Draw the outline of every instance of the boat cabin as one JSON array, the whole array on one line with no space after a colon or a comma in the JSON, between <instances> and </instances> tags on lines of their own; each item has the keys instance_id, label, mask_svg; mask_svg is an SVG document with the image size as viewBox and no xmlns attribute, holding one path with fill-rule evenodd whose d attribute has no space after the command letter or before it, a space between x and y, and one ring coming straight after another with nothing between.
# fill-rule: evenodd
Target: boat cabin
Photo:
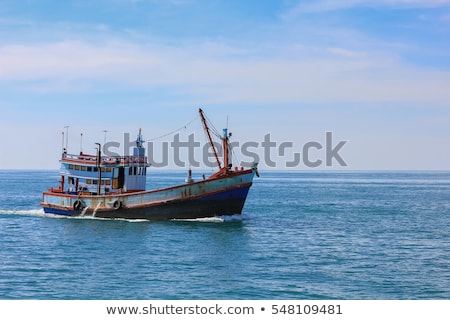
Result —
<instances>
[{"instance_id":1,"label":"boat cabin","mask_svg":"<svg viewBox=\"0 0 450 320\"><path fill-rule=\"evenodd\" d=\"M128 193L142 191L146 191L146 186L147 168L149 167L148 160L145 154L144 142L140 130L132 156L118 156L113 157L101 155L100 144L98 144L98 150L97 155L90 155L82 153L78 155L68 154L67 150L63 150L60 173L61 177L59 188L50 191L74 195L83 195L90 196L105 195L117 193Z\"/></svg>"}]
</instances>

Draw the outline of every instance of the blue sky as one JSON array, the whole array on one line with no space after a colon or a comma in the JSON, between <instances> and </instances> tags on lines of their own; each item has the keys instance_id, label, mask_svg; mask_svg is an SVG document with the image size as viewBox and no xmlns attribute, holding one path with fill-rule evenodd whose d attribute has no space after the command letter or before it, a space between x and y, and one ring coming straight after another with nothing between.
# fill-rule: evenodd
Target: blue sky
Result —
<instances>
[{"instance_id":1,"label":"blue sky","mask_svg":"<svg viewBox=\"0 0 450 320\"><path fill-rule=\"evenodd\" d=\"M270 1L124 0L74 1L29 0L25 1L0 1L0 168L57 168L63 127L70 124L73 152L79 152L79 133L84 132L83 151L93 152L95 141L103 140L103 130L108 130L109 140L122 141L124 131L133 134L142 126L146 139L162 135L182 126L196 116L198 107L203 107L218 127L224 126L228 118L236 140L262 142L268 132L278 143L293 142L291 153L302 151L302 146L311 140L324 144L325 132L332 131L336 142L348 141L341 153L348 164L347 170L450 170L450 0L322 0L312 1L288 0ZM282 159L275 154L278 169L284 169L289 153ZM318 150L311 157L318 158L325 156ZM23 153L31 154L33 159L16 156ZM332 169L342 169L335 163Z\"/></svg>"}]
</instances>

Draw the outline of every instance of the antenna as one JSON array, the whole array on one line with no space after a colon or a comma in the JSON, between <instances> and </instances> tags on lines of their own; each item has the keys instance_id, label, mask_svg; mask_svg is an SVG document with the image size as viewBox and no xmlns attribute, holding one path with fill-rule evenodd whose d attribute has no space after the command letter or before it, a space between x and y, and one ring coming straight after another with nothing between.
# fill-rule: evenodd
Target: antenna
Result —
<instances>
[{"instance_id":1,"label":"antenna","mask_svg":"<svg viewBox=\"0 0 450 320\"><path fill-rule=\"evenodd\" d=\"M65 137L64 132L64 131L62 131L62 149L61 149L64 154L65 149L64 148Z\"/></svg>"},{"instance_id":2,"label":"antenna","mask_svg":"<svg viewBox=\"0 0 450 320\"><path fill-rule=\"evenodd\" d=\"M80 142L80 156L83 152L83 133L81 133Z\"/></svg>"},{"instance_id":3,"label":"antenna","mask_svg":"<svg viewBox=\"0 0 450 320\"><path fill-rule=\"evenodd\" d=\"M69 133L69 130L70 126L66 126L64 127L66 130L66 150L68 150Z\"/></svg>"}]
</instances>

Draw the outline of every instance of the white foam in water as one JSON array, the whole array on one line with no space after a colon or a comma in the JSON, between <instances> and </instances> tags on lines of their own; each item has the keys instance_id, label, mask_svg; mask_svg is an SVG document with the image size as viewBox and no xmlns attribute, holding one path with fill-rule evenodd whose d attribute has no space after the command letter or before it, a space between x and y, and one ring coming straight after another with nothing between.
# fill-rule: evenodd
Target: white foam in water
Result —
<instances>
[{"instance_id":1,"label":"white foam in water","mask_svg":"<svg viewBox=\"0 0 450 320\"><path fill-rule=\"evenodd\" d=\"M131 223L147 223L151 222L151 220L143 219L123 219L117 218L119 219L107 219L106 220L121 221ZM104 219L102 219L104 220L106 219Z\"/></svg>"},{"instance_id":2,"label":"white foam in water","mask_svg":"<svg viewBox=\"0 0 450 320\"><path fill-rule=\"evenodd\" d=\"M73 219L98 220L107 220L124 221L132 223L146 223L151 222L151 220L141 219L110 219L98 218L94 216L86 216L85 211L79 216L74 216L74 217L52 214L45 213L43 209L23 210L4 210L0 209L0 214L11 215L15 215L30 216L46 218ZM189 219L175 219L171 221L189 222L212 223L220 223L236 221L240 221L244 220L243 215L236 215L232 216L220 216L207 218Z\"/></svg>"},{"instance_id":3,"label":"white foam in water","mask_svg":"<svg viewBox=\"0 0 450 320\"><path fill-rule=\"evenodd\" d=\"M0 208L0 214L11 215L15 215L34 216L42 217L46 216L43 209L24 210L1 210Z\"/></svg>"},{"instance_id":4,"label":"white foam in water","mask_svg":"<svg viewBox=\"0 0 450 320\"><path fill-rule=\"evenodd\" d=\"M240 215L234 215L232 216L221 216L205 218L191 219L175 219L172 221L192 222L212 223L221 223L233 221L242 221L243 217Z\"/></svg>"},{"instance_id":5,"label":"white foam in water","mask_svg":"<svg viewBox=\"0 0 450 320\"><path fill-rule=\"evenodd\" d=\"M54 214L45 213L43 209L35 209L31 210L0 210L0 214L11 215L30 216L34 217L47 218L52 218L59 219L72 218L72 217ZM86 219L89 217L83 217L82 218Z\"/></svg>"}]
</instances>

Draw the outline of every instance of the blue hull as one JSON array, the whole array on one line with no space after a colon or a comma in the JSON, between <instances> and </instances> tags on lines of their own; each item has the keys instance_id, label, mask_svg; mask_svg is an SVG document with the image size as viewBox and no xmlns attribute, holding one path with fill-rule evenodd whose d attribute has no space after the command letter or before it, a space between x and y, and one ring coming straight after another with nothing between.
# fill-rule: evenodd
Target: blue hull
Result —
<instances>
[{"instance_id":1,"label":"blue hull","mask_svg":"<svg viewBox=\"0 0 450 320\"><path fill-rule=\"evenodd\" d=\"M79 212L74 210L66 210L49 207L44 207L44 213L49 214L59 215L68 216L75 216L79 214Z\"/></svg>"}]
</instances>

